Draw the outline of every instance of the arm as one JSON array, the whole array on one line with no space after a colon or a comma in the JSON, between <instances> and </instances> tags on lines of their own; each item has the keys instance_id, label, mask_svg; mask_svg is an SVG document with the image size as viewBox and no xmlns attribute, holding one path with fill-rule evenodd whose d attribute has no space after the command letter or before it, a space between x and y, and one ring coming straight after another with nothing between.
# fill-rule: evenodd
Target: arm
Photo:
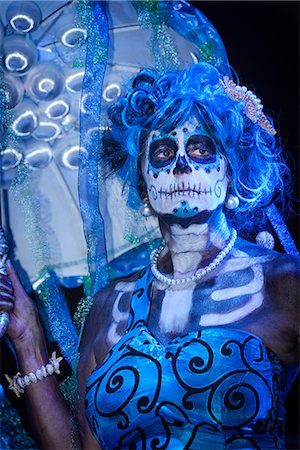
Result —
<instances>
[{"instance_id":1,"label":"arm","mask_svg":"<svg viewBox=\"0 0 300 450\"><path fill-rule=\"evenodd\" d=\"M80 358L77 373L79 392L79 400L76 408L79 427L80 438L84 449L95 450L100 448L92 434L85 415L85 407L84 405L87 380L92 370L100 364L116 342L118 341L125 332L127 323L131 297L131 292L130 283L114 283L95 295L93 304L85 323L80 344Z\"/></svg>"},{"instance_id":2,"label":"arm","mask_svg":"<svg viewBox=\"0 0 300 450\"><path fill-rule=\"evenodd\" d=\"M287 261L280 265L281 273L284 278L283 282L278 285L278 291L281 301L280 303L281 309L286 315L286 319L289 325L287 328L287 336L290 336L294 343L291 347L292 348L291 353L295 356L292 358L293 362L287 373L287 377L285 389L285 394L287 395L299 372L300 362L300 334L299 336L300 326L299 320L300 318L299 311L300 289L300 258L297 256L286 257Z\"/></svg>"},{"instance_id":3,"label":"arm","mask_svg":"<svg viewBox=\"0 0 300 450\"><path fill-rule=\"evenodd\" d=\"M87 450L93 450L100 449L100 447L93 435L91 431L85 415L85 396L86 384L89 376L92 371L97 365L97 361L95 353L95 346L96 336L100 333L103 326L103 317L104 315L102 309L105 310L104 294L95 296L93 304L89 313L86 319L80 342L79 353L80 351L80 358L77 370L77 374L79 395L76 407L77 418L79 426L79 435L82 443L82 447Z\"/></svg>"},{"instance_id":4,"label":"arm","mask_svg":"<svg viewBox=\"0 0 300 450\"><path fill-rule=\"evenodd\" d=\"M7 269L9 279L1 275L0 309L10 312L10 322L7 329L7 333L15 349L20 369L22 375L34 372L43 365L47 364L49 357L44 335L35 306L23 288L13 267L8 262ZM60 391L55 375L51 375L27 386L24 391L26 405L35 438L40 448L47 449L71 449L71 414ZM75 438L78 439L75 432Z\"/></svg>"},{"instance_id":5,"label":"arm","mask_svg":"<svg viewBox=\"0 0 300 450\"><path fill-rule=\"evenodd\" d=\"M53 450L70 449L75 445L77 449L99 450L100 446L92 435L86 418L84 405L86 382L91 372L103 359L117 340L122 336L117 333L114 334L114 340L108 339L108 334L113 322L115 326L120 325L120 333L125 332L130 302L130 293L128 288L119 290L118 294L125 293L126 301L126 320L123 312L119 318L112 316L112 309L116 298L120 299L115 290L115 286L110 285L95 296L93 305L85 323L79 349L80 359L77 371L79 394L78 401L76 405L76 414L79 426L78 430L72 428L71 413L60 391L55 375L49 376L25 388L25 396L33 431L40 448ZM6 277L0 275L0 310L10 312L10 322L7 332L15 348L22 374L27 374L46 364L49 358L42 328L39 321L36 309L23 288L11 264L7 269L12 286L10 286Z\"/></svg>"},{"instance_id":6,"label":"arm","mask_svg":"<svg viewBox=\"0 0 300 450\"><path fill-rule=\"evenodd\" d=\"M93 342L95 335L95 322L91 320L94 314L90 314L87 320L87 329L84 330L80 348L81 357L78 368L78 376L80 399L76 411L78 418L80 430L76 430L72 424L71 413L60 391L55 375L50 376L31 384L25 388L24 393L29 417L35 438L40 448L55 450L76 448L91 449L101 449L91 434L84 412L84 400L85 384L90 373L97 364L93 349ZM23 288L13 268L9 263L7 269L9 278L0 275L0 309L10 313L10 322L7 333L15 349L22 375L34 372L48 361L49 357L43 330L39 321L37 310Z\"/></svg>"},{"instance_id":7,"label":"arm","mask_svg":"<svg viewBox=\"0 0 300 450\"><path fill-rule=\"evenodd\" d=\"M274 306L274 312L272 315L273 307L270 308L271 335L276 336L276 346L274 350L284 364L293 372L299 367L299 306L300 284L300 258L295 256L280 254L278 258L271 264L267 267L266 276L267 281L266 286L268 294Z\"/></svg>"},{"instance_id":8,"label":"arm","mask_svg":"<svg viewBox=\"0 0 300 450\"><path fill-rule=\"evenodd\" d=\"M70 449L72 436L71 421L71 415L67 405L60 391L55 375L52 375L26 387L24 391L26 407L35 438L40 448L45 449ZM27 333L26 337L20 342L14 344L20 368L21 374L27 374L46 364L49 357L43 334L41 333L39 337ZM73 438L78 441L78 437L75 430Z\"/></svg>"}]
</instances>

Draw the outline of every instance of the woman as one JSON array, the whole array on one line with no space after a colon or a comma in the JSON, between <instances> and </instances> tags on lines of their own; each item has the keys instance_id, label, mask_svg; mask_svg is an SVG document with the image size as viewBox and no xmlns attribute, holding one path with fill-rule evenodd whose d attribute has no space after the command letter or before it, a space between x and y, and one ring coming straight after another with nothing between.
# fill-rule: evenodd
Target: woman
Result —
<instances>
[{"instance_id":1,"label":"woman","mask_svg":"<svg viewBox=\"0 0 300 450\"><path fill-rule=\"evenodd\" d=\"M124 176L134 192L138 190L144 202L141 212L148 215L150 210L158 217L164 244L152 256L151 264L134 277L116 282L96 295L83 332L78 370L79 400L76 409L78 427L72 429L69 412L61 397L54 377L49 376L24 388L38 440L43 448L69 448L72 440L81 448L185 448L284 448L284 400L287 371L297 366L297 291L299 284L299 258L270 250L237 237L237 233L250 236L259 229L264 218L263 209L282 188L286 168L281 160L273 126L263 114L259 101L253 94L236 86L208 63L193 65L189 71L169 72L159 76L146 70L136 76L128 93L111 111L111 131L104 137L108 167ZM9 263L8 270L10 281L1 275L2 293L0 307L11 314L11 321L7 332L15 347L22 373L28 374L46 363L48 355L37 315Z\"/></svg>"}]
</instances>

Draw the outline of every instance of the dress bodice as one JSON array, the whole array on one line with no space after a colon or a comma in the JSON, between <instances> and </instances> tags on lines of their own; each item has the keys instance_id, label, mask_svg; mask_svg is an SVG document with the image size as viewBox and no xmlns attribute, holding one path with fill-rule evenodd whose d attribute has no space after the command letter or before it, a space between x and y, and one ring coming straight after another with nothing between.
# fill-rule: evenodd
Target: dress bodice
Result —
<instances>
[{"instance_id":1,"label":"dress bodice","mask_svg":"<svg viewBox=\"0 0 300 450\"><path fill-rule=\"evenodd\" d=\"M196 449L240 449L285 448L283 433L284 426L283 387L285 382L286 370L274 353L266 347L259 338L244 331L222 327L209 327L172 339L165 346L147 329L147 321L151 299L153 277L148 267L141 272L132 298L128 328L125 334L93 371L88 380L86 394L86 414L92 430L103 449Z\"/></svg>"}]
</instances>

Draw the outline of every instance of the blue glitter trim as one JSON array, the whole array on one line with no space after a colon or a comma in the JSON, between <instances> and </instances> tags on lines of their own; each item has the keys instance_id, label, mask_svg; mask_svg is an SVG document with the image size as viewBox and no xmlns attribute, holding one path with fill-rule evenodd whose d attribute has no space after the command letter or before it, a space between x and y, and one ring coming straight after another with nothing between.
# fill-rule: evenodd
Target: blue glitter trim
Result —
<instances>
[{"instance_id":1,"label":"blue glitter trim","mask_svg":"<svg viewBox=\"0 0 300 450\"><path fill-rule=\"evenodd\" d=\"M286 253L294 255L300 255L291 236L279 212L274 204L273 204L266 208L266 212L267 216L271 223Z\"/></svg>"},{"instance_id":2,"label":"blue glitter trim","mask_svg":"<svg viewBox=\"0 0 300 450\"><path fill-rule=\"evenodd\" d=\"M92 285L91 292L86 292L86 295L92 295L108 284L109 280L104 230L104 222L99 209L99 195L101 191L99 181L99 158L101 141L99 128L101 111L100 98L91 103L91 109L88 114L80 113L80 146L87 151L81 153L81 161L79 167L79 197L85 237L87 242L89 271L92 279ZM97 94L101 92L106 68L108 48L108 23L105 8L105 2L99 2L95 1L85 5L88 9L88 31L85 73L82 88L82 97L88 93ZM90 129L97 129L97 132L89 133Z\"/></svg>"}]
</instances>

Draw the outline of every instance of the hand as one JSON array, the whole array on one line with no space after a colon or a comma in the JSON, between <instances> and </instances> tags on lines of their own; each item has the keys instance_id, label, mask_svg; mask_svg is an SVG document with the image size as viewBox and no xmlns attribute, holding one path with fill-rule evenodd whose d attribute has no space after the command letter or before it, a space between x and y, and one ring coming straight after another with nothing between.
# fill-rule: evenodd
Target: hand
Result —
<instances>
[{"instance_id":1,"label":"hand","mask_svg":"<svg viewBox=\"0 0 300 450\"><path fill-rule=\"evenodd\" d=\"M23 287L15 270L10 261L7 261L6 265L7 275L8 276L0 275L0 312L8 312L10 316L10 322L7 329L7 334L14 345L18 344L25 340L35 340L41 333L41 327L38 316L37 309Z\"/></svg>"}]
</instances>

